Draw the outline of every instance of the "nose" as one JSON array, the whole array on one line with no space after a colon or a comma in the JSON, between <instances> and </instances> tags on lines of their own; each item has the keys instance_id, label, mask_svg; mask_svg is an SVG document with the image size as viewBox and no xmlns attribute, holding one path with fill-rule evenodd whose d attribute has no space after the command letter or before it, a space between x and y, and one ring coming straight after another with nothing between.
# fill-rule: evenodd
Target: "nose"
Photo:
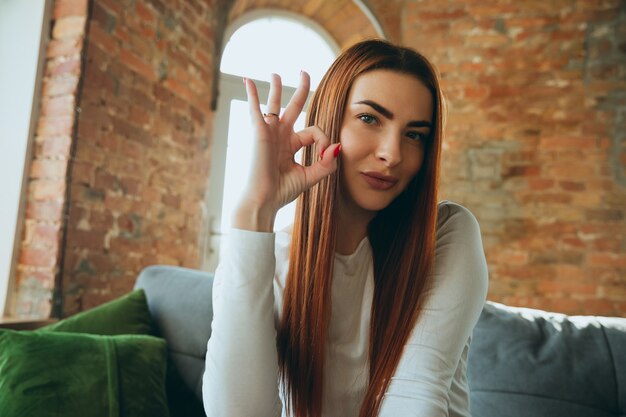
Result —
<instances>
[{"instance_id":1,"label":"nose","mask_svg":"<svg viewBox=\"0 0 626 417\"><path fill-rule=\"evenodd\" d=\"M396 132L388 132L381 136L375 151L376 158L384 162L386 166L391 167L397 165L402 161L401 148L401 135Z\"/></svg>"}]
</instances>

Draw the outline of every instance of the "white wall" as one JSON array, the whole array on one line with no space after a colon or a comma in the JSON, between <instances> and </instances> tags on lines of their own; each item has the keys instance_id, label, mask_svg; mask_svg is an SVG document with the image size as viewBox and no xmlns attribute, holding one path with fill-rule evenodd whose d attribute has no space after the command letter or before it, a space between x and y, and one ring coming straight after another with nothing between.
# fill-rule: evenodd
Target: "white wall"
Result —
<instances>
[{"instance_id":1,"label":"white wall","mask_svg":"<svg viewBox=\"0 0 626 417\"><path fill-rule=\"evenodd\" d=\"M35 120L31 120L31 115L36 108L39 88L38 74L46 52L42 48L48 36L50 0L0 0L0 198L0 316L5 314L7 296L11 282L11 276L14 271L13 262L16 255L21 230L17 226L23 208L21 203L24 186L25 171L30 154L30 143L34 134ZM40 50L43 59L40 64Z\"/></svg>"}]
</instances>

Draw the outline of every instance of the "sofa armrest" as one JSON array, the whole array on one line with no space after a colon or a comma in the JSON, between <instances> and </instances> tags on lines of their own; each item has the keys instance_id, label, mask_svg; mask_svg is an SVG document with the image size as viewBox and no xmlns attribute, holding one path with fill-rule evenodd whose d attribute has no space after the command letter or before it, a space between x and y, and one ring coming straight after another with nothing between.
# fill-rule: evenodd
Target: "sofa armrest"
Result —
<instances>
[{"instance_id":1,"label":"sofa armrest","mask_svg":"<svg viewBox=\"0 0 626 417\"><path fill-rule=\"evenodd\" d=\"M187 386L192 389L198 398L202 398L201 390L207 344L210 334L213 311L212 306L212 296L213 274L185 268L168 266L150 266L143 270L136 281L135 288L142 288L145 292L150 312L155 321L161 336L167 340L169 353L173 362Z\"/></svg>"}]
</instances>

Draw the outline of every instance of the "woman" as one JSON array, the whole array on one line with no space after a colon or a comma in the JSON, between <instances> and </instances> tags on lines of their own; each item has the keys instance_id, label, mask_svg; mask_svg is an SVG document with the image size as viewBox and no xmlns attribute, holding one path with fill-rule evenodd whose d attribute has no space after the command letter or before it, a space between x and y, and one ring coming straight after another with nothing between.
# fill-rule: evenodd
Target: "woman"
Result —
<instances>
[{"instance_id":1,"label":"woman","mask_svg":"<svg viewBox=\"0 0 626 417\"><path fill-rule=\"evenodd\" d=\"M254 130L256 153L248 186L235 212L226 255L221 260L215 276L212 334L208 344L203 391L208 416L274 416L282 406L283 415L306 417L469 415L468 387L465 372L470 336L486 298L487 274L478 224L469 211L451 202L436 203L443 120L443 101L436 72L426 59L414 51L375 39L357 44L341 54L324 77L312 99L305 130L295 133L292 126L303 108L309 87L309 76L302 72L300 85L284 112L280 115L281 79L273 74L266 114L262 114L254 82L245 80ZM277 210L298 197L294 230L273 234L272 229ZM304 147L302 166L294 161L294 153Z\"/></svg>"}]
</instances>

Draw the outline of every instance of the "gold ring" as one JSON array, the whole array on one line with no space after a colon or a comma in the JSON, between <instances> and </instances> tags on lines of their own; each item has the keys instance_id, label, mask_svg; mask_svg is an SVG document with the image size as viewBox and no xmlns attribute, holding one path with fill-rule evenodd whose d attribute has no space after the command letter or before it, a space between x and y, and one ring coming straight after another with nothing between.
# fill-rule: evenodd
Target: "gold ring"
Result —
<instances>
[{"instance_id":1,"label":"gold ring","mask_svg":"<svg viewBox=\"0 0 626 417\"><path fill-rule=\"evenodd\" d=\"M268 113L263 113L264 118L265 117L274 116L278 118L279 118L279 115L275 113L270 112Z\"/></svg>"}]
</instances>

